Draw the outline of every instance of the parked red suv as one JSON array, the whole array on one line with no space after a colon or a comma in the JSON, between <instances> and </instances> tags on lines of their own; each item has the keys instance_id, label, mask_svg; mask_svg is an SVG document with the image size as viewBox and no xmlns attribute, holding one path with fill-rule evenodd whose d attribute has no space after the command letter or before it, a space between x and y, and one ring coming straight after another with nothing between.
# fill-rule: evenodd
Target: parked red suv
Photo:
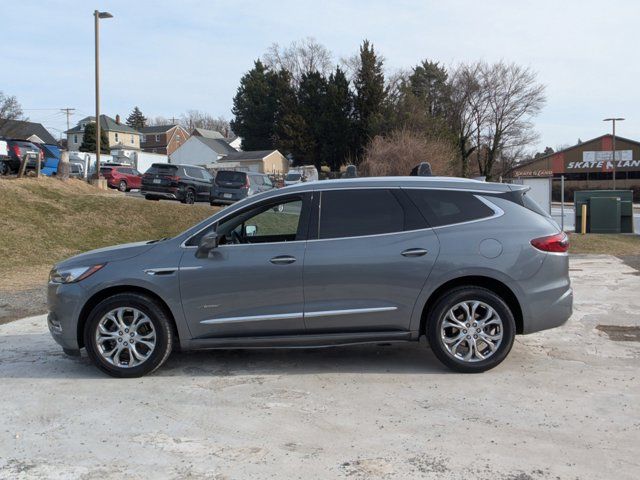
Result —
<instances>
[{"instance_id":1,"label":"parked red suv","mask_svg":"<svg viewBox=\"0 0 640 480\"><path fill-rule=\"evenodd\" d=\"M100 173L107 181L108 186L112 188L116 188L122 192L128 191L132 189L140 189L142 174L132 167L128 166L105 166L100 168Z\"/></svg>"}]
</instances>

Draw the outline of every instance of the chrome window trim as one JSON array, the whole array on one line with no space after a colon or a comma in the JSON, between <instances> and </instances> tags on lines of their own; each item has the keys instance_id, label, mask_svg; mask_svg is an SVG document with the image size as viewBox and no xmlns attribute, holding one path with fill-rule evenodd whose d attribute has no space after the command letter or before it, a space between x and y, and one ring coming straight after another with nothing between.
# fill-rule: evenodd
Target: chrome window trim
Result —
<instances>
[{"instance_id":1,"label":"chrome window trim","mask_svg":"<svg viewBox=\"0 0 640 480\"><path fill-rule=\"evenodd\" d=\"M488 217L434 227L429 227L420 229L369 235L346 237L337 237L329 239L312 239L284 242L273 242L255 243L257 245L327 241L346 239L353 239L389 235L393 235L430 230L434 230L484 221L494 219L504 215L504 211L496 205L480 195L483 193L489 194L504 193L506 192L491 191L476 189L450 188L436 187L423 187L413 186L407 187L392 185L391 186L351 187L347 189L394 189L435 190L458 191L470 192L479 195L473 195L494 211L494 215ZM186 243L192 238L208 228L214 223L219 222L232 215L237 211L235 211L223 216L215 222L211 223L199 230L181 243L180 248L188 249L197 248L197 246L187 246ZM304 194L312 192L320 192L338 190L343 190L329 188L325 189L319 188L297 190L294 192L288 192L269 198L268 200L276 199L281 196L286 196L294 194ZM320 231L320 219L322 199L320 196L318 215L318 235ZM245 205L249 207L266 199L259 199ZM233 245L224 245L227 246L235 246Z\"/></svg>"}]
</instances>

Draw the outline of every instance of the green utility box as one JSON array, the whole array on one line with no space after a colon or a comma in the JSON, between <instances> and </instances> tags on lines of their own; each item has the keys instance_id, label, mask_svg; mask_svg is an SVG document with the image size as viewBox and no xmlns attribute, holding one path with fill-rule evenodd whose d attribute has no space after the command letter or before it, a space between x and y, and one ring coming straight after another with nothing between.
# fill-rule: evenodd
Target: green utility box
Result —
<instances>
[{"instance_id":1,"label":"green utility box","mask_svg":"<svg viewBox=\"0 0 640 480\"><path fill-rule=\"evenodd\" d=\"M633 192L629 190L598 190L594 191L578 191L574 192L575 215L575 232L581 232L582 220L582 206L587 205L587 233L634 233L633 212Z\"/></svg>"}]
</instances>

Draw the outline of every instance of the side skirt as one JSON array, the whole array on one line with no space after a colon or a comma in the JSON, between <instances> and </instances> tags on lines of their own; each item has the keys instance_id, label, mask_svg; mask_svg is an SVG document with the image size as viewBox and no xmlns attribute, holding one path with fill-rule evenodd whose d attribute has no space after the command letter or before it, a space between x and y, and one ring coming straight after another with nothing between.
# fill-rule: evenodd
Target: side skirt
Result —
<instances>
[{"instance_id":1,"label":"side skirt","mask_svg":"<svg viewBox=\"0 0 640 480\"><path fill-rule=\"evenodd\" d=\"M417 332L394 332L376 332L328 334L309 334L282 336L233 337L202 339L194 339L189 342L189 349L216 349L245 348L309 348L328 347L381 342L397 342L418 340Z\"/></svg>"}]
</instances>

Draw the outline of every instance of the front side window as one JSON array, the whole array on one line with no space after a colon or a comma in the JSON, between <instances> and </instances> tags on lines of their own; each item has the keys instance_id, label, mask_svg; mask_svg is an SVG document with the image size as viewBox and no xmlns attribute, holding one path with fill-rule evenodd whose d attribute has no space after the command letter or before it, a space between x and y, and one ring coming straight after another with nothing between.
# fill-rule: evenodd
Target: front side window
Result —
<instances>
[{"instance_id":1,"label":"front side window","mask_svg":"<svg viewBox=\"0 0 640 480\"><path fill-rule=\"evenodd\" d=\"M412 189L404 189L409 197L416 205L431 227L435 227L473 221L492 216L495 212L488 206L475 196L473 192L446 190Z\"/></svg>"},{"instance_id":2,"label":"front side window","mask_svg":"<svg viewBox=\"0 0 640 480\"><path fill-rule=\"evenodd\" d=\"M297 195L283 199L266 201L254 206L250 207L222 220L218 225L212 225L189 239L185 245L190 246L197 246L204 235L215 230L219 237L220 245L284 242L304 239L304 232L302 227L303 195Z\"/></svg>"},{"instance_id":3,"label":"front side window","mask_svg":"<svg viewBox=\"0 0 640 480\"><path fill-rule=\"evenodd\" d=\"M403 231L405 223L405 213L397 198L391 190L385 189L355 189L353 190L335 190L322 192L320 208L319 238L325 239L383 234Z\"/></svg>"}]
</instances>

